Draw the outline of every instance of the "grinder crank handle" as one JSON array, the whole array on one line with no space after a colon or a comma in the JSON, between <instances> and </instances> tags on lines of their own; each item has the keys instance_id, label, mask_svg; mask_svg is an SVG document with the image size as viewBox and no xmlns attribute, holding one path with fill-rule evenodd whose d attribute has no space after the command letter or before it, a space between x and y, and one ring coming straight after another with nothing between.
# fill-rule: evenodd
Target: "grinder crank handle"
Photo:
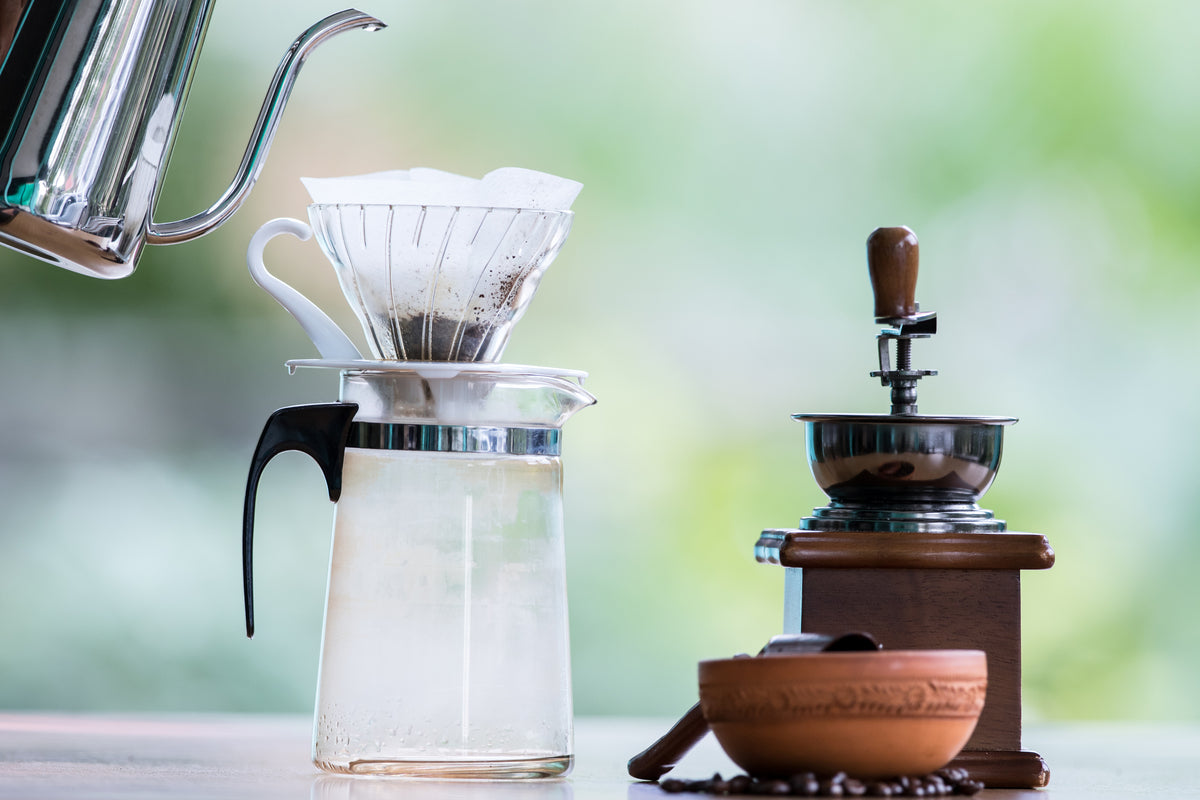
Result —
<instances>
[{"instance_id":1,"label":"grinder crank handle","mask_svg":"<svg viewBox=\"0 0 1200 800\"><path fill-rule=\"evenodd\" d=\"M628 774L637 780L656 781L676 765L709 731L709 725L703 714L700 703L696 702L665 734L646 749L629 760L628 765Z\"/></svg>"},{"instance_id":2,"label":"grinder crank handle","mask_svg":"<svg viewBox=\"0 0 1200 800\"><path fill-rule=\"evenodd\" d=\"M866 241L868 266L874 297L876 319L881 322L910 319L918 314L918 305L915 300L915 291L918 273L919 247L916 235L908 227L882 227L875 230Z\"/></svg>"},{"instance_id":3,"label":"grinder crank handle","mask_svg":"<svg viewBox=\"0 0 1200 800\"><path fill-rule=\"evenodd\" d=\"M359 406L353 403L329 403L285 407L274 412L267 421L255 449L250 468L245 497L243 517L243 579L247 637L252 639L254 632L252 567L253 528L257 487L262 470L273 457L288 450L300 451L312 457L321 468L326 480L330 501L337 502L341 495L343 458L350 434L351 422Z\"/></svg>"}]
</instances>

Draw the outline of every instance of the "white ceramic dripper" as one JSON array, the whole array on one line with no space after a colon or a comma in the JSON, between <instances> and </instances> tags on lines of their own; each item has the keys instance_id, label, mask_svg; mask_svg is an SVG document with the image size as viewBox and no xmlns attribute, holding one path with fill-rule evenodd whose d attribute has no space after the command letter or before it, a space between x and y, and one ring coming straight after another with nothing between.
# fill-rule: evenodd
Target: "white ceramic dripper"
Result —
<instances>
[{"instance_id":1,"label":"white ceramic dripper","mask_svg":"<svg viewBox=\"0 0 1200 800\"><path fill-rule=\"evenodd\" d=\"M247 257L252 277L299 321L325 359L343 361L363 358L353 343L329 317L303 295L269 273L262 259L268 240L285 232L306 241L313 233L334 266L343 292L359 319L374 358L391 361L498 361L515 322L524 314L542 276L565 241L574 215L568 209L581 184L528 170L496 170L478 181L433 170L415 170L333 179L304 179L315 202L308 207L310 225L288 217L269 221L252 238Z\"/></svg>"}]
</instances>

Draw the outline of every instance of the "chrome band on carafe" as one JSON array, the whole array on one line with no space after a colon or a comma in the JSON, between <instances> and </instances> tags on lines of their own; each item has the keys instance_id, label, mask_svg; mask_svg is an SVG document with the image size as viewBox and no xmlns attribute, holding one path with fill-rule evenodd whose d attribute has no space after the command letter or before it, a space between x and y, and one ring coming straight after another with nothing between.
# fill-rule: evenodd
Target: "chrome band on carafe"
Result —
<instances>
[{"instance_id":1,"label":"chrome band on carafe","mask_svg":"<svg viewBox=\"0 0 1200 800\"><path fill-rule=\"evenodd\" d=\"M559 456L561 451L560 430L551 428L511 428L487 426L461 426L403 423L354 422L351 426L347 448L371 449L516 455Z\"/></svg>"}]
</instances>

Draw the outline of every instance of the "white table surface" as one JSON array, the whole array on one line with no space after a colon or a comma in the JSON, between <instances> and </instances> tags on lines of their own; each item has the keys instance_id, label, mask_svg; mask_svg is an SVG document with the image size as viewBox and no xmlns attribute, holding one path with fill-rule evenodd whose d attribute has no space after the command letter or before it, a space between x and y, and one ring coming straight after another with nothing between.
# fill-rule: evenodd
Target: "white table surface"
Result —
<instances>
[{"instance_id":1,"label":"white table surface","mask_svg":"<svg viewBox=\"0 0 1200 800\"><path fill-rule=\"evenodd\" d=\"M573 772L563 780L488 782L357 778L322 774L310 764L310 719L301 716L112 714L98 715L0 713L0 798L282 798L320 800L386 800L392 798L443 800L581 800L625 798L643 800L699 795L666 795L654 784L633 782L624 771L627 760L664 732L673 720L582 718L576 723L576 760ZM1045 800L1146 797L1160 798L1200 797L1200 725L1079 723L1063 725L1034 725L1026 728L1025 747L1042 753L1051 767L1050 788L1039 791L988 790L979 797L989 800L1040 797ZM669 776L698 779L719 771L728 776L738 772L709 736Z\"/></svg>"}]
</instances>

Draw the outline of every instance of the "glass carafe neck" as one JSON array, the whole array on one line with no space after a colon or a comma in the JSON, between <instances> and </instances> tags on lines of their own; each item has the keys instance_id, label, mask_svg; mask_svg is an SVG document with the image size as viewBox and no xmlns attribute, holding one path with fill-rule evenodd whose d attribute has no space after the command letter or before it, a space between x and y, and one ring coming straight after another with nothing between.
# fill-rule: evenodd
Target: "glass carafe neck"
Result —
<instances>
[{"instance_id":1,"label":"glass carafe neck","mask_svg":"<svg viewBox=\"0 0 1200 800\"><path fill-rule=\"evenodd\" d=\"M381 368L343 369L341 375L340 400L359 405L355 420L361 423L382 423L424 426L511 429L559 429L577 411L596 402L595 398L580 385L580 373L519 367L509 365L455 364L443 369L427 365Z\"/></svg>"}]
</instances>

